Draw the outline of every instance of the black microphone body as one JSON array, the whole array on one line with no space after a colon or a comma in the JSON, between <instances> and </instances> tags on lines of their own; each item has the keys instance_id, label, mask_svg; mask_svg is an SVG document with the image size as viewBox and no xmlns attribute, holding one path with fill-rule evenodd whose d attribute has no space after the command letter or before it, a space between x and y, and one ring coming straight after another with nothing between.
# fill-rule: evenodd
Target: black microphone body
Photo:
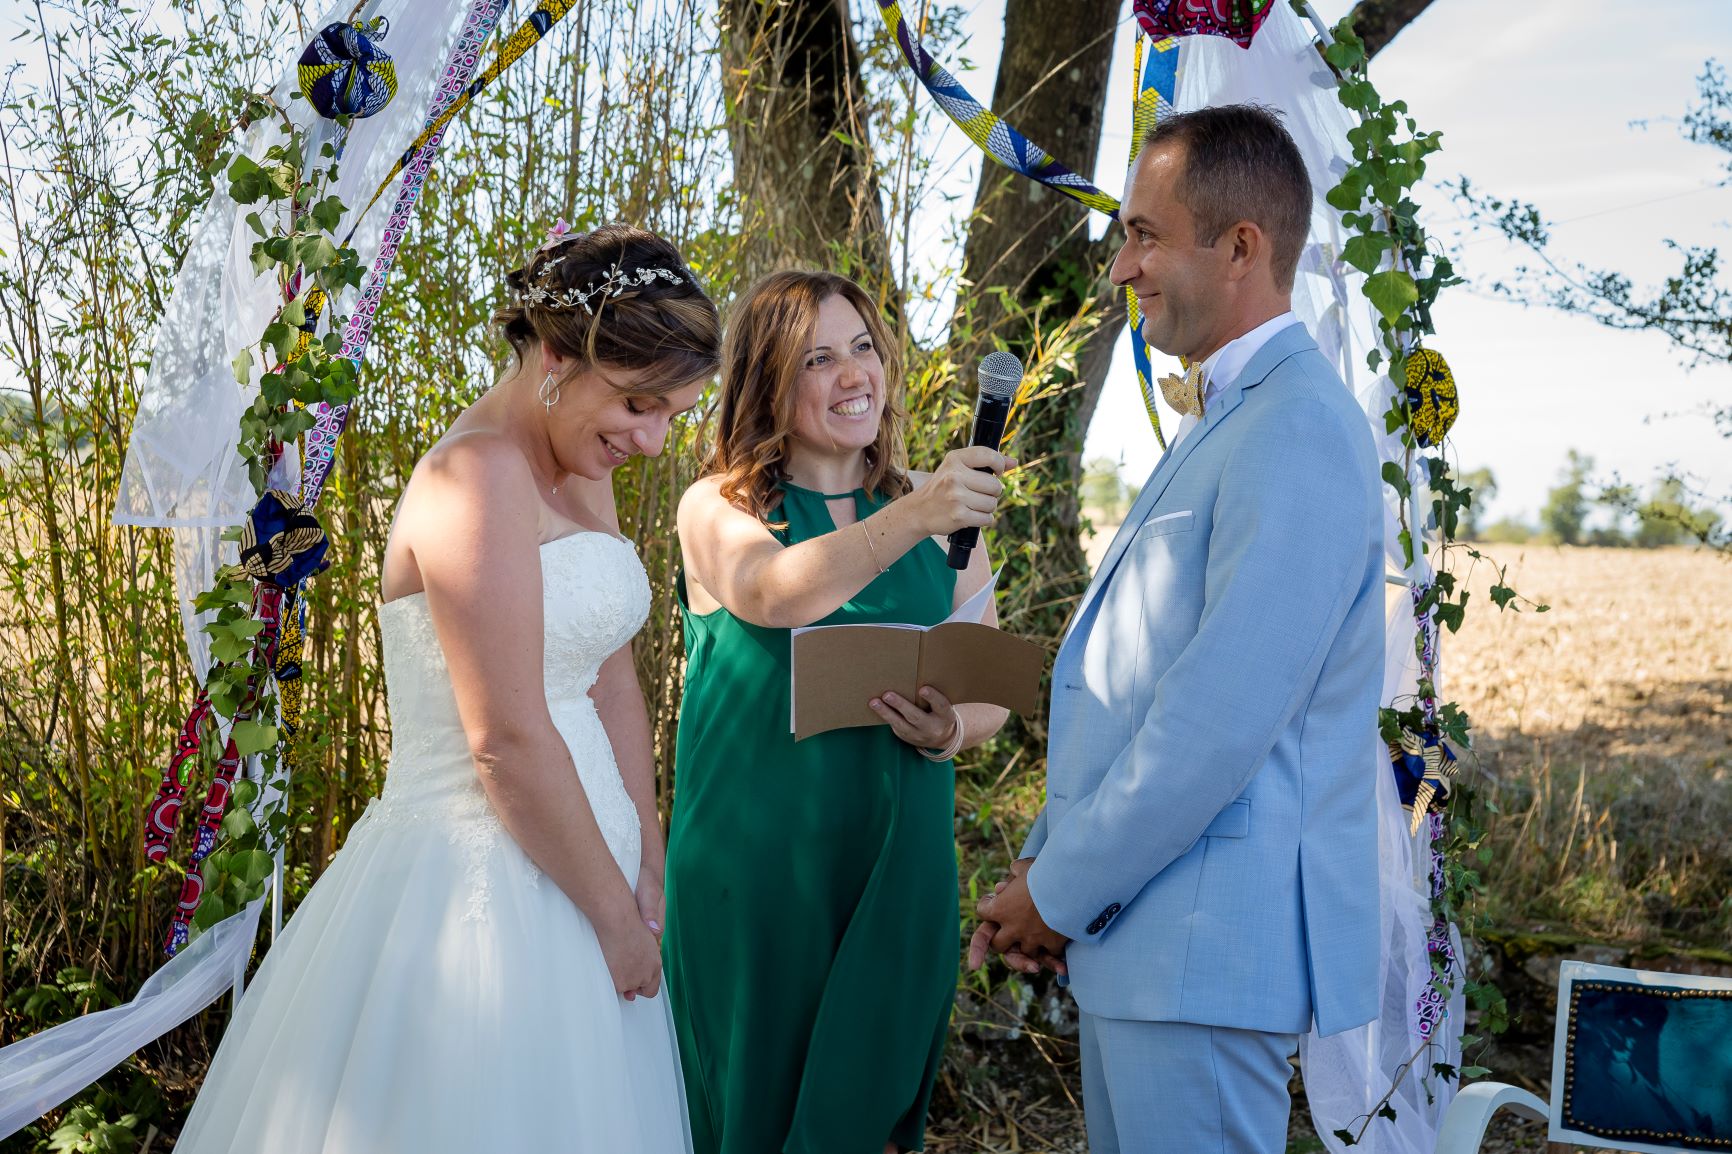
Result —
<instances>
[{"instance_id":1,"label":"black microphone body","mask_svg":"<svg viewBox=\"0 0 1732 1154\"><path fill-rule=\"evenodd\" d=\"M983 388L978 395L970 446L985 446L997 451L1000 447L1010 410L1012 397L1008 395L996 395ZM972 550L977 546L979 539L979 527L967 526L949 534L948 564L952 569L960 571L968 567Z\"/></svg>"}]
</instances>

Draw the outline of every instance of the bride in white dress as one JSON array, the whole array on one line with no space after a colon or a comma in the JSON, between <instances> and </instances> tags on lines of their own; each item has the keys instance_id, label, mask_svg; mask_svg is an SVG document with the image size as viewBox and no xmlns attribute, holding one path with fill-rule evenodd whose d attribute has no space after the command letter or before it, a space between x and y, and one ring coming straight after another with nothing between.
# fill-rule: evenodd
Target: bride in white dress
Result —
<instances>
[{"instance_id":1,"label":"bride in white dress","mask_svg":"<svg viewBox=\"0 0 1732 1154\"><path fill-rule=\"evenodd\" d=\"M663 847L654 802L650 731L629 648L649 609L649 583L631 543L618 535L610 472L633 455L660 453L671 418L694 405L718 363L718 315L670 244L644 231L616 225L553 241L510 279L517 300L494 316L515 350L513 370L462 415L417 466L403 496L384 559L380 621L394 738L386 785L290 921L241 1001L179 1142L176 1154L430 1154L517 1151L670 1154L690 1149L677 1049L660 983Z\"/></svg>"}]
</instances>

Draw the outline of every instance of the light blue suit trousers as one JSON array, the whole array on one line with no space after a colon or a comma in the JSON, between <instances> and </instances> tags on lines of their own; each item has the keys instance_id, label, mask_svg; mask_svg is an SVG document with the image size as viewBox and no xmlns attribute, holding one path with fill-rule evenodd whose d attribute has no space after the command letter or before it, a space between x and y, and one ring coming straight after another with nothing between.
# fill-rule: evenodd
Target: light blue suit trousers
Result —
<instances>
[{"instance_id":1,"label":"light blue suit trousers","mask_svg":"<svg viewBox=\"0 0 1732 1154\"><path fill-rule=\"evenodd\" d=\"M1298 1034L1342 1032L1375 1016L1379 946L1375 781L1383 648L1383 510L1375 446L1363 412L1300 324L1273 335L1193 430L1160 460L1085 593L1053 665L1046 804L1026 846L1029 891L1046 924L1071 939L1066 958L1096 1070L1087 1107L1098 1150L1281 1152L1285 1137L1287 1057Z\"/></svg>"}]
</instances>

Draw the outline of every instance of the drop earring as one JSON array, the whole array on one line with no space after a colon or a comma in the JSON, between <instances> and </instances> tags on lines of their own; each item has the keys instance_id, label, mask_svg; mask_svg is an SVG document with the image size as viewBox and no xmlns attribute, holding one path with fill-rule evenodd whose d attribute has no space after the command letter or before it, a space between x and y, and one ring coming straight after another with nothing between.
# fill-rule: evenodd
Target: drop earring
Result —
<instances>
[{"instance_id":1,"label":"drop earring","mask_svg":"<svg viewBox=\"0 0 1732 1154\"><path fill-rule=\"evenodd\" d=\"M538 398L549 411L560 400L561 386L556 382L555 373L549 371L538 389Z\"/></svg>"}]
</instances>

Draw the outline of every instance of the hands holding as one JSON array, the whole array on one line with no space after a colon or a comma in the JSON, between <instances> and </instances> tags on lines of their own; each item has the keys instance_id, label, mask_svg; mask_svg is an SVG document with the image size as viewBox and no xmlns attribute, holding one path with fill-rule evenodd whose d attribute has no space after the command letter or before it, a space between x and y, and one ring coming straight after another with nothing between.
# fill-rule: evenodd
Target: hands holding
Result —
<instances>
[{"instance_id":1,"label":"hands holding","mask_svg":"<svg viewBox=\"0 0 1732 1154\"><path fill-rule=\"evenodd\" d=\"M981 922L970 942L968 964L971 969L983 968L990 952L1002 954L1008 967L1026 974L1036 974L1043 966L1061 974L1067 972L1063 956L1068 939L1049 928L1042 919L1029 893L1026 877L1034 858L1022 858L1012 862L1010 876L996 885L994 893L977 902L976 913Z\"/></svg>"},{"instance_id":2,"label":"hands holding","mask_svg":"<svg viewBox=\"0 0 1732 1154\"><path fill-rule=\"evenodd\" d=\"M663 878L659 871L645 866L640 872L634 900L629 910L623 908L605 924L598 922L595 928L616 991L630 1002L640 995L654 998L659 992L662 976L660 941L665 917L665 898Z\"/></svg>"},{"instance_id":3,"label":"hands holding","mask_svg":"<svg viewBox=\"0 0 1732 1154\"><path fill-rule=\"evenodd\" d=\"M926 482L904 499L919 510L921 524L929 535L940 536L965 527L985 527L991 524L996 505L1004 487L1000 476L1017 465L1017 461L983 445L950 451Z\"/></svg>"},{"instance_id":4,"label":"hands holding","mask_svg":"<svg viewBox=\"0 0 1732 1154\"><path fill-rule=\"evenodd\" d=\"M869 701L869 707L888 724L898 738L921 749L951 750L953 741L960 745L962 721L954 706L935 688L924 686L920 689L921 702L912 702L893 692L887 692Z\"/></svg>"}]
</instances>

